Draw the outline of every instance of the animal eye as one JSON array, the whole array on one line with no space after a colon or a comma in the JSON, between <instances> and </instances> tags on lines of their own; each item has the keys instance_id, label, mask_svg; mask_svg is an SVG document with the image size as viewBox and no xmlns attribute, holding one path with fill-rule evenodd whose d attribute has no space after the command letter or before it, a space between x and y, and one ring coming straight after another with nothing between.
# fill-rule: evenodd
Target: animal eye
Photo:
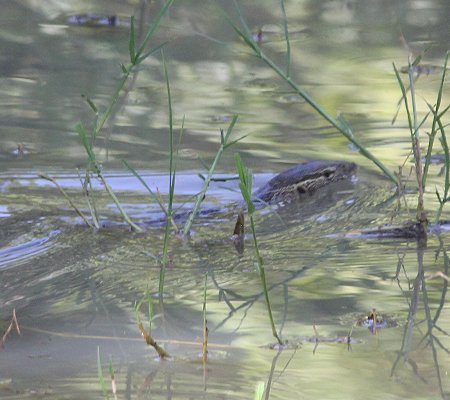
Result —
<instances>
[{"instance_id":1,"label":"animal eye","mask_svg":"<svg viewBox=\"0 0 450 400\"><path fill-rule=\"evenodd\" d=\"M324 174L325 177L328 178L332 176L333 174L333 172L331 171L325 171Z\"/></svg>"}]
</instances>

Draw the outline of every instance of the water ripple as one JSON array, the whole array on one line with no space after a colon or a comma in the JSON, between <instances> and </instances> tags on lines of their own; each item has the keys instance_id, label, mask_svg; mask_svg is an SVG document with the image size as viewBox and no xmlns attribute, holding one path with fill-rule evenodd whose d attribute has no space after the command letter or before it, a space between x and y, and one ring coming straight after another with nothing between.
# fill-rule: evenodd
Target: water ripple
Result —
<instances>
[{"instance_id":1,"label":"water ripple","mask_svg":"<svg viewBox=\"0 0 450 400\"><path fill-rule=\"evenodd\" d=\"M36 238L20 244L4 247L0 249L0 269L4 270L21 264L25 262L30 258L47 251L51 246L50 238L57 235L61 232L58 230L52 230L47 237Z\"/></svg>"}]
</instances>

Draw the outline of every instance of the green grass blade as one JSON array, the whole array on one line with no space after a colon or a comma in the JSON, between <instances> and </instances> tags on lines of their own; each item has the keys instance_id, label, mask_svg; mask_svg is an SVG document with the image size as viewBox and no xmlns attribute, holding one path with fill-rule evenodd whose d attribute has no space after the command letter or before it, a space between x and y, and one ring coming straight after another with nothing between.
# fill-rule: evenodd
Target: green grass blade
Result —
<instances>
[{"instance_id":1,"label":"green grass blade","mask_svg":"<svg viewBox=\"0 0 450 400\"><path fill-rule=\"evenodd\" d=\"M442 118L443 115L447 113L450 108L450 105L448 106L442 111L438 114L439 118Z\"/></svg>"},{"instance_id":2,"label":"green grass blade","mask_svg":"<svg viewBox=\"0 0 450 400\"><path fill-rule=\"evenodd\" d=\"M447 52L446 55L443 67L443 71L442 74L439 88L438 93L438 95L436 103L436 109L439 110L441 104L442 98L447 69L448 61L450 53L450 52Z\"/></svg>"},{"instance_id":3,"label":"green grass blade","mask_svg":"<svg viewBox=\"0 0 450 400\"><path fill-rule=\"evenodd\" d=\"M393 62L393 66L396 77L400 88L402 93L404 104L405 102L405 108L407 115L408 123L410 130L411 133L414 132L410 109L409 108L409 104L405 87L400 75L400 74L395 64Z\"/></svg>"},{"instance_id":4,"label":"green grass blade","mask_svg":"<svg viewBox=\"0 0 450 400\"><path fill-rule=\"evenodd\" d=\"M442 115L446 113L450 106L446 107L443 112L439 112L442 100L442 95L444 90L444 86L446 75L448 60L450 53L447 51L444 63L443 70L437 96L435 109L431 108L430 109L434 116L431 128L431 132L426 156L425 161L424 171L422 180L424 189L426 186L426 182L428 174L428 171L431 160L431 156L435 137L436 133L436 126L438 122Z\"/></svg>"},{"instance_id":5,"label":"green grass blade","mask_svg":"<svg viewBox=\"0 0 450 400\"><path fill-rule=\"evenodd\" d=\"M286 76L290 78L291 51L290 42L289 38L288 23L287 16L285 8L284 0L281 0L280 2L283 19L284 32L285 36L286 44Z\"/></svg>"},{"instance_id":6,"label":"green grass blade","mask_svg":"<svg viewBox=\"0 0 450 400\"><path fill-rule=\"evenodd\" d=\"M81 96L85 99L89 106L93 111L96 115L97 117L99 113L97 107L90 97L86 96L87 95L83 95Z\"/></svg>"},{"instance_id":7,"label":"green grass blade","mask_svg":"<svg viewBox=\"0 0 450 400\"><path fill-rule=\"evenodd\" d=\"M240 186L242 194L247 204L250 219L250 223L255 251L257 272L258 272L260 278L265 299L273 336L277 339L278 343L283 344L277 332L274 321L271 306L263 262L263 260L260 254L258 244L253 214L255 210L255 207L251 198L252 177L251 172L243 163L238 152L235 155L236 168L238 172L240 180Z\"/></svg>"},{"instance_id":8,"label":"green grass blade","mask_svg":"<svg viewBox=\"0 0 450 400\"><path fill-rule=\"evenodd\" d=\"M257 383L255 387L255 393L254 400L263 400L263 398L265 390L265 382L263 381L261 381Z\"/></svg>"},{"instance_id":9,"label":"green grass blade","mask_svg":"<svg viewBox=\"0 0 450 400\"><path fill-rule=\"evenodd\" d=\"M141 232L144 230L143 229L134 223L130 218L120 203L117 197L112 189L106 180L101 172L99 170L98 176L105 188L105 189L115 204L125 222L127 222L130 227L135 231L137 232Z\"/></svg>"},{"instance_id":10,"label":"green grass blade","mask_svg":"<svg viewBox=\"0 0 450 400\"><path fill-rule=\"evenodd\" d=\"M189 235L193 222L200 208L200 206L205 197L206 192L208 188L213 177L214 172L216 169L222 155L225 150L229 145L228 141L237 120L239 116L234 115L225 135L224 136L221 130L221 143L214 159L211 165L208 170L207 176L203 178L203 183L202 187L200 191L196 196L196 200L191 212L185 224L183 229L183 233L185 236Z\"/></svg>"},{"instance_id":11,"label":"green grass blade","mask_svg":"<svg viewBox=\"0 0 450 400\"><path fill-rule=\"evenodd\" d=\"M159 196L157 196L144 180L134 168L130 166L126 160L122 160L122 162L125 166L140 182L144 187L150 194L153 200L153 201L157 202L162 211L165 215L167 217L169 217L168 211L165 206L162 202ZM176 229L176 224L175 227Z\"/></svg>"},{"instance_id":12,"label":"green grass blade","mask_svg":"<svg viewBox=\"0 0 450 400\"><path fill-rule=\"evenodd\" d=\"M167 66L164 55L164 51L161 49L162 60L165 79L168 101L169 125L169 206L168 208L169 214L172 210L172 206L174 191L175 180L174 161L173 130L173 114L171 92L170 84Z\"/></svg>"},{"instance_id":13,"label":"green grass blade","mask_svg":"<svg viewBox=\"0 0 450 400\"><path fill-rule=\"evenodd\" d=\"M235 9L236 9L241 23L244 28L245 32L247 36L252 37L251 31L240 9L239 3L237 0L233 0L233 2Z\"/></svg>"},{"instance_id":14,"label":"green grass blade","mask_svg":"<svg viewBox=\"0 0 450 400\"><path fill-rule=\"evenodd\" d=\"M87 136L87 133L85 129L81 123L78 123L75 127L75 128L79 135L80 140L84 147L88 156L90 162L94 165L96 161L95 155L92 148L92 144L89 140Z\"/></svg>"},{"instance_id":15,"label":"green grass blade","mask_svg":"<svg viewBox=\"0 0 450 400\"><path fill-rule=\"evenodd\" d=\"M228 125L227 131L223 140L225 144L227 144L229 140L229 138L233 130L238 118L238 114L234 114L229 126Z\"/></svg>"},{"instance_id":16,"label":"green grass blade","mask_svg":"<svg viewBox=\"0 0 450 400\"><path fill-rule=\"evenodd\" d=\"M77 207L70 197L65 191L58 183L55 179L49 176L42 173L38 173L38 176L53 183L61 193L66 200L68 201L70 205L89 227L93 228L94 226L89 221L79 208Z\"/></svg>"},{"instance_id":17,"label":"green grass blade","mask_svg":"<svg viewBox=\"0 0 450 400\"><path fill-rule=\"evenodd\" d=\"M135 17L131 15L130 26L129 46L129 50L130 62L135 65L136 56L135 51L135 41L136 37L135 28Z\"/></svg>"},{"instance_id":18,"label":"green grass blade","mask_svg":"<svg viewBox=\"0 0 450 400\"><path fill-rule=\"evenodd\" d=\"M444 192L442 198L442 200L438 193L436 189L440 206L437 212L435 221L438 222L441 216L442 210L445 203L449 200L450 182L450 153L443 124L442 124L441 120L437 116L436 121L438 125L440 133L441 134L439 138L442 148L444 152L445 161L444 168Z\"/></svg>"},{"instance_id":19,"label":"green grass blade","mask_svg":"<svg viewBox=\"0 0 450 400\"><path fill-rule=\"evenodd\" d=\"M173 136L173 115L171 95L169 76L166 61L165 63L164 51L161 49L162 60L168 99L169 127L169 196L168 207L167 209L169 218L171 218L173 214L173 199L174 195L176 171L174 171L174 159ZM161 301L163 298L163 294L166 268L169 261L168 254L170 231L170 225L168 220L165 227L163 247L163 251L160 268L159 283L159 294Z\"/></svg>"},{"instance_id":20,"label":"green grass blade","mask_svg":"<svg viewBox=\"0 0 450 400\"><path fill-rule=\"evenodd\" d=\"M166 41L148 51L148 52L143 54L136 58L135 62L135 66L139 64L151 55L163 49L166 44L170 42Z\"/></svg>"},{"instance_id":21,"label":"green grass blade","mask_svg":"<svg viewBox=\"0 0 450 400\"><path fill-rule=\"evenodd\" d=\"M228 14L224 13L223 15L227 21L235 31L241 38L257 55L261 55L261 50L254 40L253 39L250 33L247 34L241 29L234 22L228 15Z\"/></svg>"},{"instance_id":22,"label":"green grass blade","mask_svg":"<svg viewBox=\"0 0 450 400\"><path fill-rule=\"evenodd\" d=\"M156 16L154 20L143 41L143 42L136 53L135 58L135 59L139 59L142 54L147 46L154 33L160 24L161 20L168 10L174 1L175 0L168 0L164 5Z\"/></svg>"},{"instance_id":23,"label":"green grass blade","mask_svg":"<svg viewBox=\"0 0 450 400\"><path fill-rule=\"evenodd\" d=\"M253 214L255 210L255 207L251 197L252 195L252 179L251 170L247 169L243 163L239 153L235 153L235 161L236 167L239 177L240 182L239 185L242 195L247 205L249 215Z\"/></svg>"}]
</instances>

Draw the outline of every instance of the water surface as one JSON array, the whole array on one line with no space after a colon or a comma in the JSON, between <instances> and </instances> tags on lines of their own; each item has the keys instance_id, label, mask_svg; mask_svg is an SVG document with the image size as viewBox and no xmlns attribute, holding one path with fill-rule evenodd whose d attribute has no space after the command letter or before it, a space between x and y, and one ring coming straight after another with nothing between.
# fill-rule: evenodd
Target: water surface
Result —
<instances>
[{"instance_id":1,"label":"water surface","mask_svg":"<svg viewBox=\"0 0 450 400\"><path fill-rule=\"evenodd\" d=\"M86 156L74 127L78 120L91 127L95 117L80 95L89 96L103 110L120 77L120 63L128 61L128 16L133 15L144 25L153 17L161 2L117 1L57 1L44 4L26 1L6 1L2 8L0 36L0 95L0 327L5 331L15 308L22 334L10 333L0 354L0 395L4 398L103 398L97 375L97 348L100 353L109 389L108 360L111 355L119 398L201 398L210 399L253 398L256 384L265 381L270 399L448 398L449 315L446 300L447 282L439 278L426 280L438 272L448 275L447 234L431 235L425 248L413 240L363 237L358 230L414 218L415 192L402 199L400 215L391 183L246 49L212 2L175 1L152 45L168 41L164 51L170 77L176 133L185 125L177 166L176 205L188 210L203 181L196 174L205 172L199 158L210 164L220 143L220 129L226 130L234 113L239 116L232 138L247 137L226 151L218 166L219 178L235 175L234 152L238 152L255 173L255 188L285 167L310 159L345 159L359 164L358 180L336 186L298 204L257 211L256 222L275 321L289 348L279 353L267 346L273 342L251 242L247 237L244 254L238 254L229 238L234 226L240 198L236 181L213 184L203 207L217 210L198 217L189 240L172 236L162 304L157 298L164 229L160 208L122 164L123 158L139 170L148 185L166 199L168 191L168 110L164 74L159 53L145 62L95 145L106 177L134 221L146 229L135 234L125 225L98 180L94 180L103 229L89 230L54 186L38 174L53 175L81 209L88 213L78 174L86 165ZM446 2L286 1L291 37L291 76L333 115L344 112L358 139L395 171L409 155L410 140L404 112L391 124L400 95L392 66L407 63L407 51L399 38L401 32L413 50L429 47L424 62L441 66L449 39L448 22L450 8ZM261 36L261 47L281 65L286 61L280 10L272 1L241 2L251 31ZM149 292L154 300L153 336L173 355L171 361L158 361L140 336L133 306ZM200 360L204 276L206 272L210 359L205 367ZM67 17L87 13L119 17L119 26L76 26ZM355 323L375 308L382 316L396 321L396 326L374 332ZM436 210L435 186L441 191L442 156L432 167L426 199L428 209ZM433 104L440 74L421 75L416 84L421 96ZM418 102L420 116L427 112L426 103ZM351 335L350 345L333 340ZM236 18L228 1L221 5ZM325 340L315 344L316 333ZM409 160L403 170L408 176Z\"/></svg>"}]
</instances>

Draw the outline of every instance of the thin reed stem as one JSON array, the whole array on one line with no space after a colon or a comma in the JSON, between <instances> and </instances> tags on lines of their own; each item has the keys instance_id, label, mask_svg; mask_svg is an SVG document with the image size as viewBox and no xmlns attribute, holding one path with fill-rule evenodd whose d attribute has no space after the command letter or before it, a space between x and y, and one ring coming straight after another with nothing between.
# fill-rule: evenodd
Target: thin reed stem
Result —
<instances>
[{"instance_id":1,"label":"thin reed stem","mask_svg":"<svg viewBox=\"0 0 450 400\"><path fill-rule=\"evenodd\" d=\"M423 179L422 158L420 142L420 127L417 118L416 98L415 89L414 76L412 65L409 65L408 72L410 90L410 94L412 107L413 125L411 131L412 146L413 150L415 167L417 184L418 184L418 196L417 215L417 219L422 227L422 231L426 232L427 223L427 219L424 206L424 194Z\"/></svg>"},{"instance_id":2,"label":"thin reed stem","mask_svg":"<svg viewBox=\"0 0 450 400\"><path fill-rule=\"evenodd\" d=\"M436 127L439 116L440 106L441 106L443 90L445 81L448 62L450 52L447 52L444 63L443 68L440 84L437 97L436 102L433 113L433 118L429 140L427 152L425 159L425 163L423 173L423 186L425 190L429 166L431 163L431 156L433 148L434 141L437 131Z\"/></svg>"},{"instance_id":3,"label":"thin reed stem","mask_svg":"<svg viewBox=\"0 0 450 400\"><path fill-rule=\"evenodd\" d=\"M186 237L189 235L193 222L196 216L205 197L205 194L211 182L218 163L224 151L229 147L234 144L238 141L242 139L243 137L229 143L229 139L234 127L238 117L237 115L234 115L225 135L221 130L221 140L219 148L206 176L203 179L203 184L201 189L199 193L195 196L196 200L183 229L183 233Z\"/></svg>"},{"instance_id":4,"label":"thin reed stem","mask_svg":"<svg viewBox=\"0 0 450 400\"><path fill-rule=\"evenodd\" d=\"M53 183L64 197L69 203L70 205L89 227L93 228L94 227L82 212L75 204L72 200L54 178L39 172L38 176Z\"/></svg>"},{"instance_id":5,"label":"thin reed stem","mask_svg":"<svg viewBox=\"0 0 450 400\"><path fill-rule=\"evenodd\" d=\"M88 165L86 168L86 176L88 177L90 173L95 173L103 183L108 194L116 205L122 217L131 227L134 231L143 231L140 227L133 223L119 201L103 174L101 164L97 161L95 151L95 143L99 133L104 127L111 115L130 75L135 72L136 67L144 61L148 57L163 47L165 43L159 45L144 53L155 31L160 24L161 20L174 0L167 0L155 18L153 23L148 30L145 38L136 51L136 34L134 24L134 17L131 18L129 43L129 51L130 63L126 66L121 64L122 76L113 93L104 112L100 114L96 105L90 98L85 98L88 104L95 114L95 126L91 131L89 137L87 131L80 122L75 126L88 157ZM88 198L89 206L96 226L96 211L91 206Z\"/></svg>"},{"instance_id":6,"label":"thin reed stem","mask_svg":"<svg viewBox=\"0 0 450 400\"><path fill-rule=\"evenodd\" d=\"M167 211L167 216L170 218L166 221L163 246L163 251L161 261L159 281L159 290L160 302L163 298L163 294L166 268L169 261L168 253L170 236L170 224L169 220L173 217L173 203L175 184L176 171L174 168L175 163L174 160L173 127L173 115L170 82L166 63L163 50L161 51L166 85L168 100L169 130L169 195Z\"/></svg>"},{"instance_id":7,"label":"thin reed stem","mask_svg":"<svg viewBox=\"0 0 450 400\"><path fill-rule=\"evenodd\" d=\"M243 197L247 205L248 212L250 219L250 223L255 251L257 272L260 278L264 295L273 336L274 336L280 345L283 343L276 329L273 317L266 279L265 270L263 263L263 260L260 254L253 215L255 210L255 206L251 198L252 194L252 177L251 172L243 163L239 154L236 152L235 157L236 167L239 174L240 182L239 186Z\"/></svg>"},{"instance_id":8,"label":"thin reed stem","mask_svg":"<svg viewBox=\"0 0 450 400\"><path fill-rule=\"evenodd\" d=\"M291 51L289 35L288 26L287 13L286 15L284 0L281 0L280 2L283 19L284 32L285 36L286 44L286 76L290 78Z\"/></svg>"}]
</instances>

